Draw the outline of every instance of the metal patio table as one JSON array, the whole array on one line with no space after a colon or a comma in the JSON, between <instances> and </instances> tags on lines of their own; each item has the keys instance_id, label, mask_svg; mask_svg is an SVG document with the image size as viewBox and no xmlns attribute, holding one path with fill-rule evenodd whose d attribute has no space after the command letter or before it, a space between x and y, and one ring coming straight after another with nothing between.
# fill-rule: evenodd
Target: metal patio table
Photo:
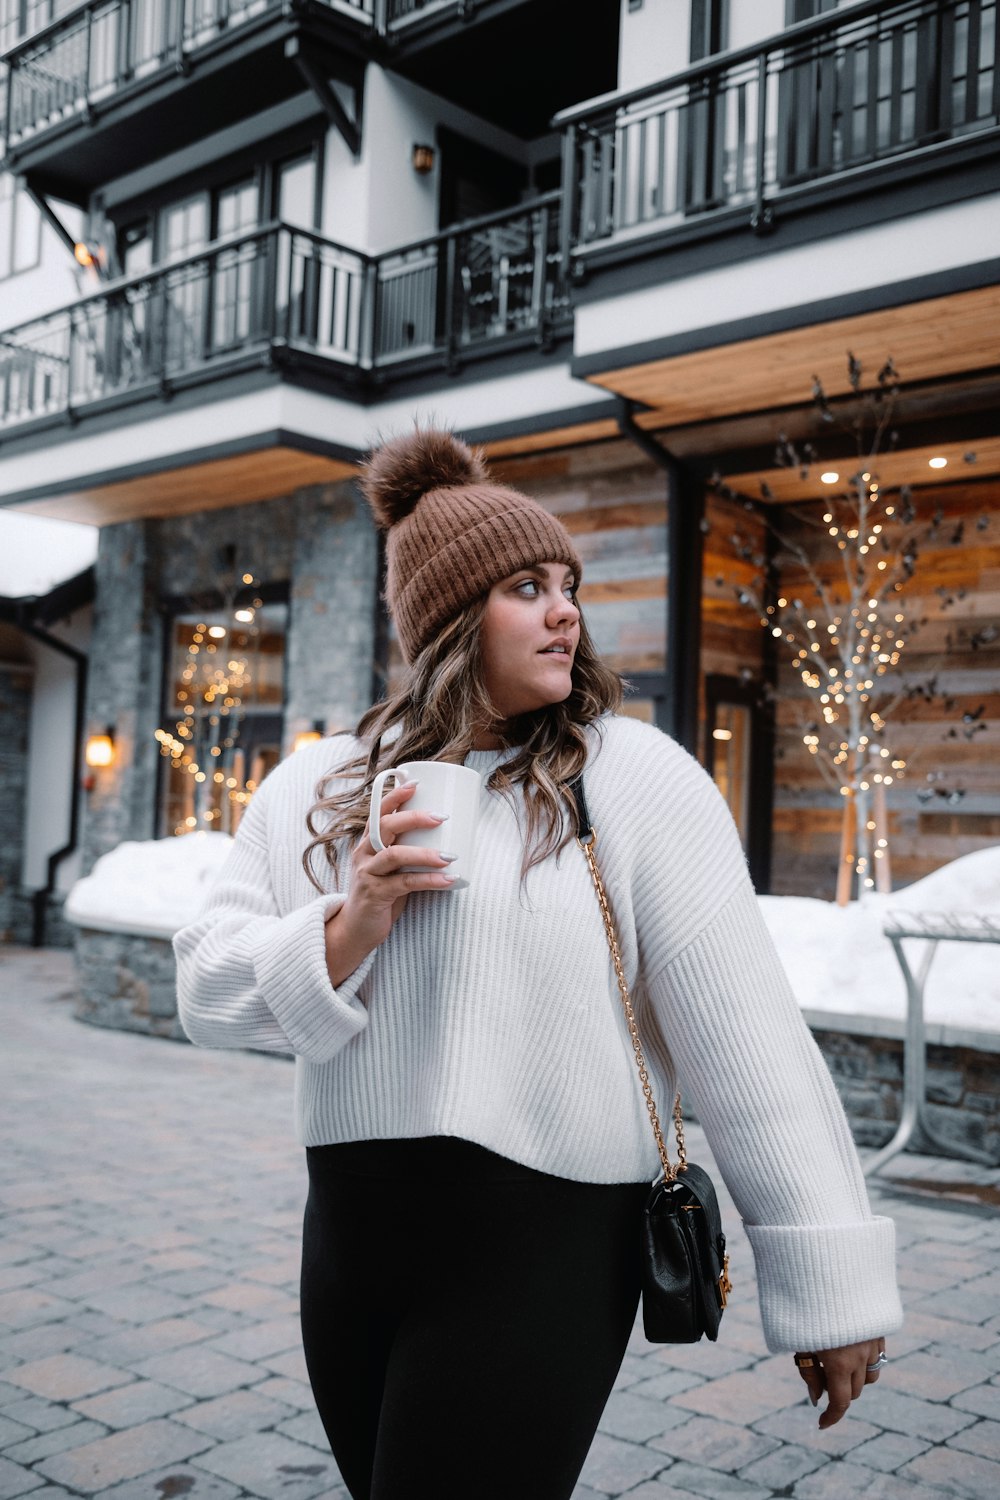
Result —
<instances>
[{"instance_id":1,"label":"metal patio table","mask_svg":"<svg viewBox=\"0 0 1000 1500\"><path fill-rule=\"evenodd\" d=\"M926 1139L950 1156L987 1165L996 1165L992 1155L970 1146L961 1149L940 1140L926 1117L926 1042L924 1008L924 991L931 964L940 942L950 941L1000 944L1000 914L895 911L887 914L883 930L892 945L905 980L907 995L907 1014L904 1047L903 1103L900 1121L894 1137L868 1161L864 1169L865 1176L870 1177L904 1149L918 1128ZM913 971L903 949L903 939L922 939L926 944L917 972Z\"/></svg>"}]
</instances>

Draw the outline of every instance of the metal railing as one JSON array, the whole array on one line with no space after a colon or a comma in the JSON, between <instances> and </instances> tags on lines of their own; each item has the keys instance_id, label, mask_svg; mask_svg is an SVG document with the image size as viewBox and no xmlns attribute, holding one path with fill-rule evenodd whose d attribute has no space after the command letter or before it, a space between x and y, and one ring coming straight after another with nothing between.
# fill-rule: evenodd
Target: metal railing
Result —
<instances>
[{"instance_id":1,"label":"metal railing","mask_svg":"<svg viewBox=\"0 0 1000 1500\"><path fill-rule=\"evenodd\" d=\"M509 210L459 225L441 234L378 257L375 274L373 356L381 364L444 350L447 355L529 331L541 340L570 316L569 289L560 264L560 193L552 192L515 211Z\"/></svg>"},{"instance_id":2,"label":"metal railing","mask_svg":"<svg viewBox=\"0 0 1000 1500\"><path fill-rule=\"evenodd\" d=\"M198 253L145 274L117 281L69 306L0 334L0 422L10 424L74 410L122 392L167 387L178 378L225 366L236 358L280 344L294 345L335 361L356 364L361 356L361 310L367 267L366 258L311 233L275 223L255 232L222 240Z\"/></svg>"},{"instance_id":3,"label":"metal railing","mask_svg":"<svg viewBox=\"0 0 1000 1500\"><path fill-rule=\"evenodd\" d=\"M686 223L713 210L748 206L754 227L766 227L771 203L807 185L1000 125L997 0L872 0L798 25L764 43L709 59L657 84L562 113L558 120L565 126L564 187L567 197L563 251Z\"/></svg>"},{"instance_id":4,"label":"metal railing","mask_svg":"<svg viewBox=\"0 0 1000 1500\"><path fill-rule=\"evenodd\" d=\"M456 11L464 12L469 9L468 0L384 0L385 12L385 26L408 22L412 18L431 12Z\"/></svg>"},{"instance_id":5,"label":"metal railing","mask_svg":"<svg viewBox=\"0 0 1000 1500\"><path fill-rule=\"evenodd\" d=\"M7 79L4 136L7 150L72 116L87 114L123 87L168 69L185 68L190 55L261 16L282 11L281 0L89 0L86 4L38 30L7 52L2 62ZM322 0L323 5L371 28L375 22L376 0Z\"/></svg>"},{"instance_id":6,"label":"metal railing","mask_svg":"<svg viewBox=\"0 0 1000 1500\"><path fill-rule=\"evenodd\" d=\"M0 333L0 427L71 413L108 398L145 395L191 379L209 378L249 359L296 351L338 366L365 370L431 358L448 361L528 337L542 345L569 322L570 306L559 257L559 194L550 194L518 209L469 223L405 249L371 257L304 230L277 223L223 239L188 257L108 284L78 302Z\"/></svg>"}]
</instances>

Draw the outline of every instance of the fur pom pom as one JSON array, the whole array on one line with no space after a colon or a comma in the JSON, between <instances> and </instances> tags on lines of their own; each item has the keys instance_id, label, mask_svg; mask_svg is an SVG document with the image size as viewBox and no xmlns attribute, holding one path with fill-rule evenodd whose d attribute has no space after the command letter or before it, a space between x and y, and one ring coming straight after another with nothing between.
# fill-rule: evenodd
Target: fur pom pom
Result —
<instances>
[{"instance_id":1,"label":"fur pom pom","mask_svg":"<svg viewBox=\"0 0 1000 1500\"><path fill-rule=\"evenodd\" d=\"M360 476L361 487L379 525L384 531L411 512L423 494L441 488L488 483L488 473L481 454L447 431L435 429L418 430L412 433L392 439L373 451Z\"/></svg>"}]
</instances>

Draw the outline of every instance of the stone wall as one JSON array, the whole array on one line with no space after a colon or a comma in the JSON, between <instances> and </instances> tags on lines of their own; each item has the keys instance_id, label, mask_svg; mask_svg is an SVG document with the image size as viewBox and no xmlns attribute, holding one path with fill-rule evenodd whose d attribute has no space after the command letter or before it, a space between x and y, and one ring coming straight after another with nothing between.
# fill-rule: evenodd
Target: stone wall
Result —
<instances>
[{"instance_id":1,"label":"stone wall","mask_svg":"<svg viewBox=\"0 0 1000 1500\"><path fill-rule=\"evenodd\" d=\"M115 730L115 765L97 772L86 803L83 872L87 874L99 857L126 839L144 840L157 836L157 791L160 756L154 733L160 722L164 667L163 608L166 600L216 593L220 550L232 545L237 563L264 583L288 583L290 597L288 650L285 679L285 753L290 750L295 733L321 719L330 730L352 726L372 700L377 603L377 542L373 522L352 482L308 488L274 501L107 526L101 530L95 613L88 682L87 733Z\"/></svg>"},{"instance_id":2,"label":"stone wall","mask_svg":"<svg viewBox=\"0 0 1000 1500\"><path fill-rule=\"evenodd\" d=\"M926 1051L927 1118L932 1128L945 1145L989 1152L991 1164L1000 1166L1000 1057L996 1052L931 1044ZM814 1035L833 1076L859 1145L882 1146L892 1138L901 1114L903 1079L903 1041L892 1038L852 1035L836 1031L814 1030ZM913 1148L944 1155L935 1144L915 1139Z\"/></svg>"},{"instance_id":3,"label":"stone wall","mask_svg":"<svg viewBox=\"0 0 1000 1500\"><path fill-rule=\"evenodd\" d=\"M152 734L158 722L162 652L157 594L157 522L137 519L100 529L93 628L89 661L86 714L87 734L102 733L111 725L115 739L114 766L97 771L87 798L83 827L83 875L88 873L98 858L126 839L147 839L154 835L155 793L159 748Z\"/></svg>"},{"instance_id":4,"label":"stone wall","mask_svg":"<svg viewBox=\"0 0 1000 1500\"><path fill-rule=\"evenodd\" d=\"M77 933L76 950L79 996L75 1012L78 1018L98 1026L136 1031L171 1039L185 1039L176 1011L176 973L170 940L80 928Z\"/></svg>"}]
</instances>

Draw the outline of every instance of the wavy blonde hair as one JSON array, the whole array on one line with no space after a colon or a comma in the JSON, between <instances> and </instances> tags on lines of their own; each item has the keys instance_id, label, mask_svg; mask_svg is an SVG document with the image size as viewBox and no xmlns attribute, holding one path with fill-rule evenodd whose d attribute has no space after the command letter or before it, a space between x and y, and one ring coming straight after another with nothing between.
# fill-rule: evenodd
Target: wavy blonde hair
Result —
<instances>
[{"instance_id":1,"label":"wavy blonde hair","mask_svg":"<svg viewBox=\"0 0 1000 1500\"><path fill-rule=\"evenodd\" d=\"M579 642L571 670L572 692L562 701L496 725L495 711L482 682L480 630L488 596L483 596L450 621L411 663L399 688L363 714L355 733L370 745L369 751L325 774L316 788L316 801L305 820L311 839L302 856L304 871L318 891L324 889L312 870L312 851L321 848L329 866L338 873L338 842L361 837L366 827L371 786L380 769L411 760L432 759L461 763L471 750L481 725L490 724L505 746L518 746L518 753L491 773L487 786L513 800L516 788L523 788L528 827L520 879L551 853L561 851L574 836L574 803L568 786L583 771L587 754L586 727L607 712L619 712L623 698L623 679L600 661L581 613ZM358 777L358 786L329 796L325 789L331 778ZM332 814L323 831L317 831L316 818ZM399 734L385 747L381 741L396 728Z\"/></svg>"}]
</instances>

